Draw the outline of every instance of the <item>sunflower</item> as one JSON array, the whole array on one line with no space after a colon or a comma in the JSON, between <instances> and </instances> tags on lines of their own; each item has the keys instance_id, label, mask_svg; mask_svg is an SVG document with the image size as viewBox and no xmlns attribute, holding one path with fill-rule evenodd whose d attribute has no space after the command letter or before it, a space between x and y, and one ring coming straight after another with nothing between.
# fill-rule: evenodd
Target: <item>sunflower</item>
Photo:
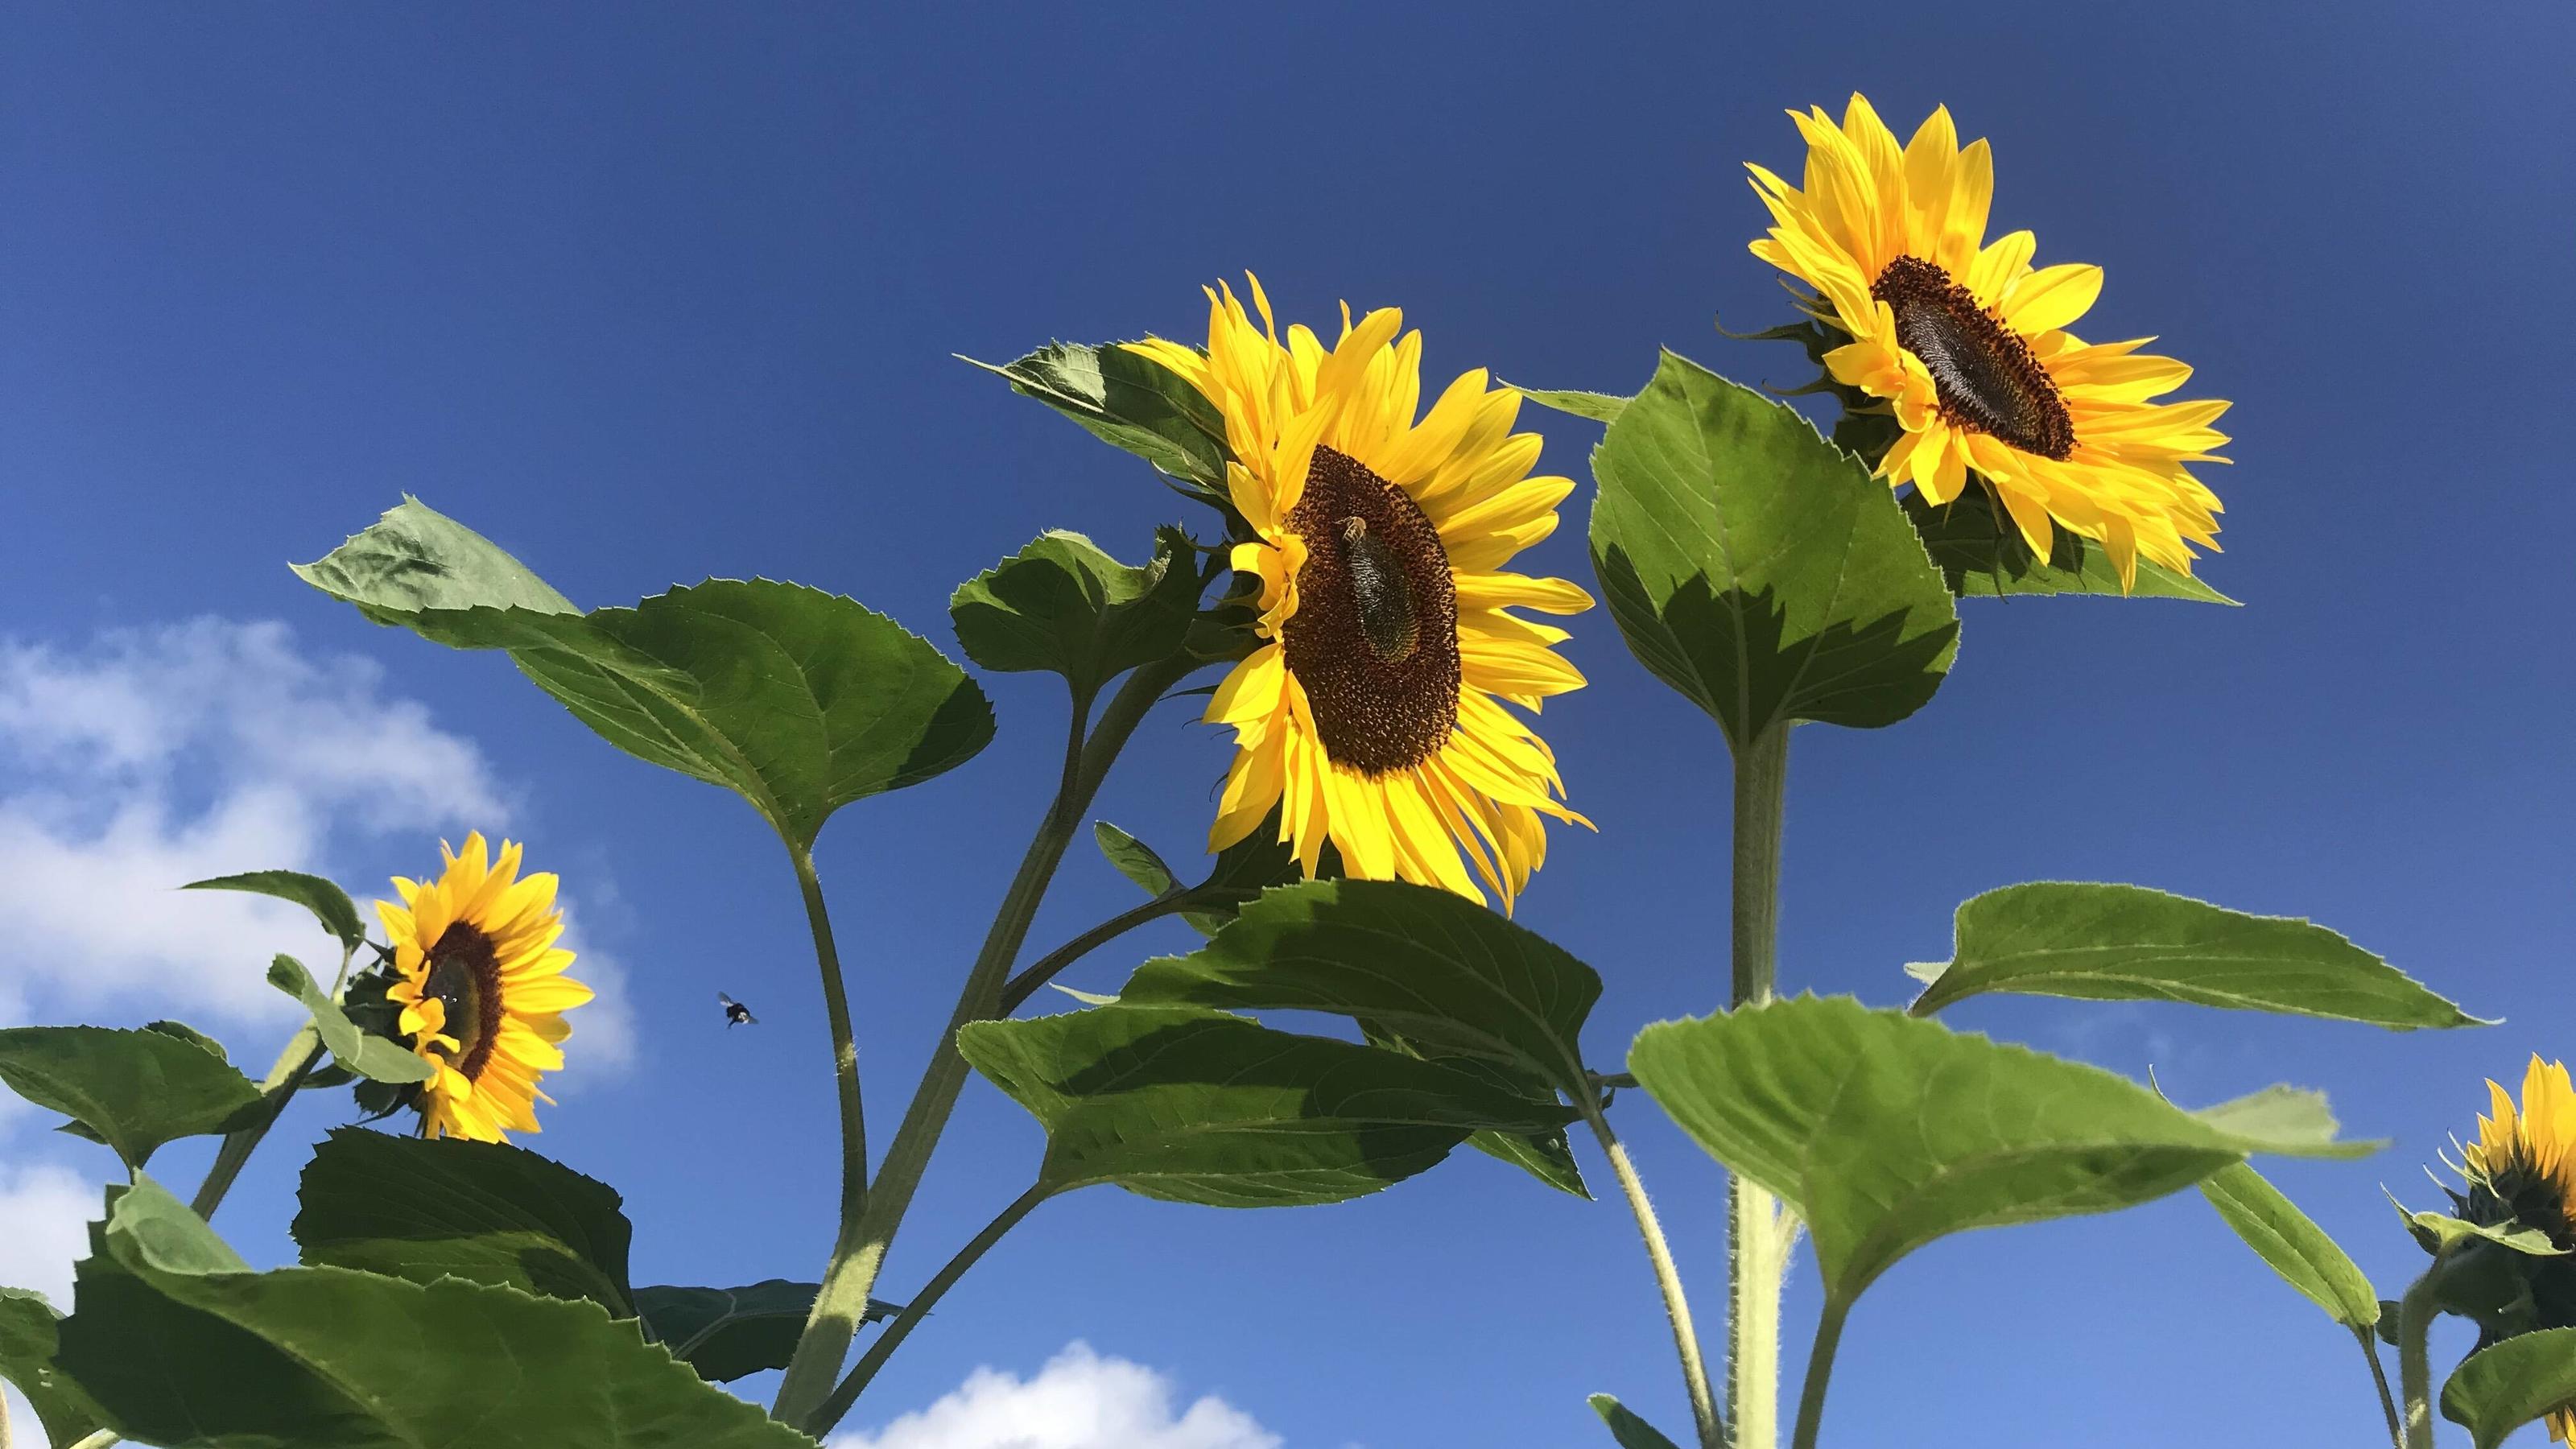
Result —
<instances>
[{"instance_id":1,"label":"sunflower","mask_svg":"<svg viewBox=\"0 0 2576 1449\"><path fill-rule=\"evenodd\" d=\"M1454 380L1419 419L1421 338L1392 307L1352 320L1346 305L1332 348L1301 324L1281 335L1258 279L1248 279L1257 326L1230 288L1213 288L1206 349L1155 339L1131 346L1190 382L1223 414L1231 449L1228 494L1245 527L1232 566L1259 579L1260 644L1217 688L1203 718L1235 729L1237 747L1209 839L1213 851L1242 840L1278 807L1278 830L1311 878L1328 840L1351 876L1418 881L1482 900L1477 877L1509 906L1545 857L1544 816L1590 826L1566 807L1553 752L1513 710L1583 686L1583 676L1552 651L1567 632L1508 612L1577 613L1593 601L1572 582L1503 571L1513 555L1553 533L1570 478L1531 475L1542 440L1511 431L1521 398L1476 369Z\"/></svg>"},{"instance_id":2,"label":"sunflower","mask_svg":"<svg viewBox=\"0 0 2576 1449\"><path fill-rule=\"evenodd\" d=\"M2489 1080L2490 1114L2480 1118L2478 1140L2464 1150L2468 1192L2454 1195L2460 1216L2478 1225L2513 1225L2542 1232L2558 1248L2576 1253L2576 1090L2566 1066L2533 1056L2525 1071L2519 1102L2502 1085ZM2502 1332L2489 1323L2481 1347L2517 1328L2576 1327L2576 1268L2568 1257L2514 1256L2526 1276L2529 1297L2519 1320ZM2576 1439L2576 1404L2547 1416L2553 1441Z\"/></svg>"},{"instance_id":3,"label":"sunflower","mask_svg":"<svg viewBox=\"0 0 2576 1449\"><path fill-rule=\"evenodd\" d=\"M1853 339L1825 356L1834 380L1887 402L1903 431L1875 467L1894 486L1911 482L1931 504L1959 498L1972 472L1982 478L2036 556L2049 557L2056 528L2101 543L2131 588L2139 556L2188 574L2195 544L2214 549L2220 501L2189 472L2228 440L2210 426L2229 406L2222 401L2154 402L2191 376L2186 364L2139 351L2151 338L2091 345L2064 329L2086 313L2101 290L2101 268L2069 263L2033 269L2033 234L2023 230L1984 242L1993 179L1989 145L1981 139L1961 150L1947 108L1936 109L1903 148L1866 100L1855 93L1838 128L1821 109L1791 116L1809 145L1801 188L1750 164L1754 188L1777 223L1750 250L1815 290L1805 303L1816 320Z\"/></svg>"},{"instance_id":4,"label":"sunflower","mask_svg":"<svg viewBox=\"0 0 2576 1449\"><path fill-rule=\"evenodd\" d=\"M403 904L378 901L377 910L391 943L394 979L385 996L401 1008L397 1026L436 1073L418 1089L423 1135L502 1141L506 1131L539 1132L533 1109L542 1073L564 1066L560 1044L570 1033L560 1014L592 999L592 989L563 975L574 954L554 946L562 931L555 874L541 873L518 879L522 847L504 840L495 863L480 832L468 835L462 853L441 845L446 870L435 882L393 879Z\"/></svg>"}]
</instances>

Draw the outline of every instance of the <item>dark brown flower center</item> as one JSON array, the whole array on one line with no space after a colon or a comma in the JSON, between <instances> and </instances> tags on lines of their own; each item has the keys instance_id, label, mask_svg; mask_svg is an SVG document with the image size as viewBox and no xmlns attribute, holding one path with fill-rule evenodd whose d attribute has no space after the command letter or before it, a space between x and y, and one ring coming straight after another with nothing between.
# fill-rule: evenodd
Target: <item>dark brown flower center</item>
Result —
<instances>
[{"instance_id":1,"label":"dark brown flower center","mask_svg":"<svg viewBox=\"0 0 2576 1449\"><path fill-rule=\"evenodd\" d=\"M2072 454L2076 442L2069 412L2052 378L2026 341L1939 266L1909 255L1892 260L1871 287L1871 296L1892 308L1899 343L1924 363L1933 380L1944 418L1955 426L1986 433L2023 452L2061 461Z\"/></svg>"},{"instance_id":2,"label":"dark brown flower center","mask_svg":"<svg viewBox=\"0 0 2576 1449\"><path fill-rule=\"evenodd\" d=\"M1411 498L1347 455L1318 445L1300 502L1286 524L1306 540L1309 555L1297 577L1298 607L1283 629L1286 664L1304 688L1326 753L1335 762L1375 776L1410 768L1437 753L1455 726L1461 675L1454 579L1436 528Z\"/></svg>"},{"instance_id":3,"label":"dark brown flower center","mask_svg":"<svg viewBox=\"0 0 2576 1449\"><path fill-rule=\"evenodd\" d=\"M451 924L428 953L430 965L423 994L439 999L445 1006L444 1033L461 1043L450 1064L469 1080L478 1079L497 1041L502 1016L500 971L493 940L477 926L461 921Z\"/></svg>"}]
</instances>

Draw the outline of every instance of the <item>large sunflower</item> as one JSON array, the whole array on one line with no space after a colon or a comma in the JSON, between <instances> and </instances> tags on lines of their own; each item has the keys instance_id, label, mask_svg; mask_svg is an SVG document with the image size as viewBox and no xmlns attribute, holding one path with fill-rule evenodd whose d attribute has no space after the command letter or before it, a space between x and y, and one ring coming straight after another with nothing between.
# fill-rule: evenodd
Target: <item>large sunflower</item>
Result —
<instances>
[{"instance_id":1,"label":"large sunflower","mask_svg":"<svg viewBox=\"0 0 2576 1449\"><path fill-rule=\"evenodd\" d=\"M1910 482L1936 505L1960 497L1971 471L1983 477L2036 555L2050 555L2054 526L2103 545L2129 587L2140 556L2188 574L2195 544L2214 548L2220 502L2189 470L2228 440L2210 426L2229 406L2219 401L2154 403L2191 376L2186 364L2138 350L2152 338L2091 345L2065 330L2089 309L2101 289L2101 268L2071 263L2032 269L2033 234L2020 230L1984 243L1992 186L1991 149L1982 138L1962 150L1947 108L1936 109L1902 148L1866 100L1855 93L1838 128L1821 109L1792 117L1809 145L1801 187L1752 164L1753 186L1777 223L1751 251L1816 290L1808 306L1818 320L1854 339L1825 359L1834 379L1888 402L1903 431L1876 467L1894 486Z\"/></svg>"},{"instance_id":2,"label":"large sunflower","mask_svg":"<svg viewBox=\"0 0 2576 1449\"><path fill-rule=\"evenodd\" d=\"M1566 615L1590 607L1589 595L1569 582L1502 571L1513 555L1553 533L1571 479L1530 475L1542 440L1512 431L1520 396L1474 370L1453 381L1419 420L1421 339L1391 307L1349 318L1331 349L1302 324L1281 335L1257 278L1249 281L1257 325L1229 288L1213 288L1206 350L1155 338L1132 346L1193 384L1225 417L1232 453L1228 492L1252 536L1234 547L1233 566L1260 579L1261 645L1218 686L1204 719L1235 728L1238 747L1210 836L1211 850L1239 842L1279 806L1279 830L1311 877L1328 839L1352 876L1431 883L1480 900L1478 877L1508 906L1546 855L1542 815L1589 825L1561 804L1562 784L1550 749L1506 704L1529 707L1585 683L1552 649L1566 631L1512 616L1512 607Z\"/></svg>"},{"instance_id":3,"label":"large sunflower","mask_svg":"<svg viewBox=\"0 0 2576 1449\"><path fill-rule=\"evenodd\" d=\"M2519 1102L2502 1085L2489 1080L2490 1114L2480 1117L2478 1139L2464 1150L2468 1191L2456 1197L2461 1217L2483 1225L2511 1225L2540 1231L2558 1248L2576 1253L2576 1088L2564 1063L2544 1062L2535 1054L2526 1067ZM2515 1256L2524 1270L2529 1294L2518 1322L2501 1327L2489 1324L2480 1346L2520 1328L2576 1327L2576 1268L2568 1257ZM2553 1411L2548 1417L2552 1439L2563 1442L2576 1437L2576 1404Z\"/></svg>"},{"instance_id":4,"label":"large sunflower","mask_svg":"<svg viewBox=\"0 0 2576 1449\"><path fill-rule=\"evenodd\" d=\"M555 874L541 873L518 879L522 847L505 840L495 863L480 832L470 834L461 853L442 845L445 873L426 883L395 877L402 904L378 901L377 910L393 948L395 978L385 995L401 1008L398 1028L437 1071L418 1091L423 1134L500 1142L508 1131L539 1132L533 1109L541 1075L565 1064L559 1045L570 1033L560 1013L593 999L591 988L562 974L574 955L554 946L562 931Z\"/></svg>"}]
</instances>

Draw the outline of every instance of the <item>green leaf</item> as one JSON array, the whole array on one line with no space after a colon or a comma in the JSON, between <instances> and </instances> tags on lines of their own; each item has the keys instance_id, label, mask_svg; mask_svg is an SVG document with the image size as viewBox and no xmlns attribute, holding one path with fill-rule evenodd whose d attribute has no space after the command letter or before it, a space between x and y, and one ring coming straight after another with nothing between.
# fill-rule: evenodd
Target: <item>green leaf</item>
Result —
<instances>
[{"instance_id":1,"label":"green leaf","mask_svg":"<svg viewBox=\"0 0 2576 1449\"><path fill-rule=\"evenodd\" d=\"M1058 342L1000 366L962 359L1006 379L1016 391L1049 405L1101 439L1142 458L1184 486L1181 491L1219 505L1226 499L1225 466L1231 456L1222 415L1195 387L1157 362L1117 344L1095 346Z\"/></svg>"},{"instance_id":2,"label":"green leaf","mask_svg":"<svg viewBox=\"0 0 2576 1449\"><path fill-rule=\"evenodd\" d=\"M1951 1232L2125 1208L2173 1192L2255 1152L2351 1157L2369 1147L2330 1141L2331 1121L2313 1095L2270 1093L2202 1113L2183 1112L2145 1088L2103 1071L1841 998L1801 997L1705 1018L1649 1025L1630 1052L1630 1069L1658 1104L1718 1160L1784 1198L1808 1225L1831 1300L1845 1305L1906 1253Z\"/></svg>"},{"instance_id":3,"label":"green leaf","mask_svg":"<svg viewBox=\"0 0 2576 1449\"><path fill-rule=\"evenodd\" d=\"M710 1382L728 1382L765 1369L784 1368L805 1325L818 1285L774 1279L730 1289L658 1286L636 1289L635 1300L652 1335ZM870 1298L862 1321L876 1321L902 1311L900 1306Z\"/></svg>"},{"instance_id":4,"label":"green leaf","mask_svg":"<svg viewBox=\"0 0 2576 1449\"><path fill-rule=\"evenodd\" d=\"M848 598L770 580L713 580L648 598L633 608L546 611L523 601L537 590L561 599L493 545L415 502L407 503L300 575L381 622L398 624L453 647L507 649L522 671L608 741L649 762L737 791L796 849L809 849L831 811L861 798L927 780L973 757L993 735L992 711L975 683L926 641Z\"/></svg>"},{"instance_id":5,"label":"green leaf","mask_svg":"<svg viewBox=\"0 0 2576 1449\"><path fill-rule=\"evenodd\" d=\"M305 906L328 932L353 952L365 943L366 932L355 903L338 885L321 877L289 870L266 870L191 882L182 889L235 891L269 896Z\"/></svg>"},{"instance_id":6,"label":"green leaf","mask_svg":"<svg viewBox=\"0 0 2576 1449\"><path fill-rule=\"evenodd\" d=\"M2486 1242L2525 1256L2550 1257L2566 1255L2568 1250L2555 1244L2545 1230L2516 1222L2480 1223L2433 1211L2415 1211L2398 1204L2398 1210L2421 1246L2433 1253L2451 1252L2474 1242Z\"/></svg>"},{"instance_id":7,"label":"green leaf","mask_svg":"<svg viewBox=\"0 0 2576 1449\"><path fill-rule=\"evenodd\" d=\"M1998 991L2108 1001L2168 1001L2354 1021L2400 1030L2486 1025L2342 936L2303 919L2248 915L2161 891L2129 885L2041 882L2008 887L1972 898L1957 910L1955 959L1945 965L1907 968L1930 984L1910 1009L1921 1016L1980 992Z\"/></svg>"},{"instance_id":8,"label":"green leaf","mask_svg":"<svg viewBox=\"0 0 2576 1449\"><path fill-rule=\"evenodd\" d=\"M351 1126L332 1131L302 1172L293 1231L304 1264L355 1269L428 1284L445 1277L508 1286L549 1297L594 1300L619 1318L637 1315L627 1276L630 1227L616 1190L545 1157L509 1144L396 1136Z\"/></svg>"},{"instance_id":9,"label":"green leaf","mask_svg":"<svg viewBox=\"0 0 2576 1449\"><path fill-rule=\"evenodd\" d=\"M1276 888L1248 905L1200 952L1145 962L1119 993L1124 1003L1185 1003L1217 1008L1315 1010L1349 1016L1388 1030L1430 1056L1465 1056L1509 1066L1575 1099L1588 1089L1578 1045L1579 1032L1601 988L1597 973L1551 943L1453 892L1407 883L1341 879Z\"/></svg>"},{"instance_id":10,"label":"green leaf","mask_svg":"<svg viewBox=\"0 0 2576 1449\"><path fill-rule=\"evenodd\" d=\"M260 1100L258 1087L216 1052L192 1040L164 1031L71 1026L0 1029L0 1080L31 1102L67 1115L116 1151L129 1170L139 1170L162 1144L179 1138L225 1132Z\"/></svg>"},{"instance_id":11,"label":"green leaf","mask_svg":"<svg viewBox=\"0 0 2576 1449\"><path fill-rule=\"evenodd\" d=\"M1989 494L1974 488L1946 505L1934 505L1910 491L1900 501L1953 593L1962 596L2089 594L2099 596L2178 599L2233 605L2237 602L2196 578L2140 557L2133 586L2124 592L2116 567L2102 548L2062 528L2054 532L2050 558L2039 560L2013 524L1999 516Z\"/></svg>"},{"instance_id":12,"label":"green leaf","mask_svg":"<svg viewBox=\"0 0 2576 1449\"><path fill-rule=\"evenodd\" d=\"M142 1030L160 1033L188 1043L210 1053L230 1065L229 1053L221 1042L207 1034L180 1022L165 1019L146 1023Z\"/></svg>"},{"instance_id":13,"label":"green leaf","mask_svg":"<svg viewBox=\"0 0 2576 1449\"><path fill-rule=\"evenodd\" d=\"M949 610L960 644L973 662L997 671L1047 671L1064 675L1078 698L1089 698L1110 680L1134 667L1168 658L1181 648L1197 615L1201 582L1193 546L1177 529L1161 532L1154 560L1140 568L1123 565L1078 533L1052 531L954 591Z\"/></svg>"},{"instance_id":14,"label":"green leaf","mask_svg":"<svg viewBox=\"0 0 2576 1449\"><path fill-rule=\"evenodd\" d=\"M0 1376L19 1389L34 1410L49 1443L67 1449L104 1425L104 1418L94 1401L73 1381L54 1367L59 1318L41 1293L0 1286Z\"/></svg>"},{"instance_id":15,"label":"green leaf","mask_svg":"<svg viewBox=\"0 0 2576 1449\"><path fill-rule=\"evenodd\" d=\"M2229 1228L2294 1288L2314 1302L2336 1322L2357 1331L2368 1331L2380 1317L2380 1301L2366 1276L2332 1238L2248 1164L2240 1163L2220 1169L2197 1186Z\"/></svg>"},{"instance_id":16,"label":"green leaf","mask_svg":"<svg viewBox=\"0 0 2576 1449\"><path fill-rule=\"evenodd\" d=\"M454 1279L425 1284L324 1266L252 1272L193 1213L149 1179L116 1200L96 1253L79 1267L77 1311L61 1324L60 1367L88 1391L127 1437L172 1449L448 1449L809 1449L813 1442L700 1379L658 1346L647 1345L635 1320L614 1320L598 1305Z\"/></svg>"},{"instance_id":17,"label":"green leaf","mask_svg":"<svg viewBox=\"0 0 2576 1449\"><path fill-rule=\"evenodd\" d=\"M292 957L279 955L273 961L266 978L273 986L298 1000L308 1011L319 1036L337 1064L370 1081L404 1084L428 1081L436 1069L428 1061L395 1042L363 1031L323 992L307 969Z\"/></svg>"},{"instance_id":18,"label":"green leaf","mask_svg":"<svg viewBox=\"0 0 2576 1449\"><path fill-rule=\"evenodd\" d=\"M1103 855L1116 870L1151 896L1161 896L1180 887L1177 878L1169 865L1150 846L1104 819L1094 823L1094 839Z\"/></svg>"},{"instance_id":19,"label":"green leaf","mask_svg":"<svg viewBox=\"0 0 2576 1449\"><path fill-rule=\"evenodd\" d=\"M1547 1186L1590 1201L1591 1196L1569 1146L1566 1130L1561 1127L1538 1133L1517 1133L1486 1129L1470 1135L1467 1145L1522 1169ZM1558 1099L1554 1089L1535 1076L1481 1058L1428 1052L1375 1021L1361 1020L1362 1034L1369 1044L1409 1056L1424 1057L1483 1078L1498 1089L1553 1109Z\"/></svg>"},{"instance_id":20,"label":"green leaf","mask_svg":"<svg viewBox=\"0 0 2576 1449\"><path fill-rule=\"evenodd\" d=\"M1123 1004L1057 1016L970 1024L959 1031L958 1046L971 1065L1038 1117L1049 1137L1039 1184L1055 1193L1105 1181L1152 1198L1219 1206L1263 1206L1334 1202L1372 1192L1433 1166L1477 1128L1543 1132L1571 1115L1498 1092L1475 1074L1345 1041L1279 1032L1238 1016L1183 1007L1140 1007Z\"/></svg>"},{"instance_id":21,"label":"green leaf","mask_svg":"<svg viewBox=\"0 0 2576 1449\"><path fill-rule=\"evenodd\" d=\"M1650 672L1712 714L1739 747L1783 721L1808 720L1858 727L1883 726L1904 718L1932 697L1956 652L1957 620L1953 599L1886 485L1826 439L1800 414L1667 351L1653 381L1609 426L1592 459L1599 492L1591 524L1591 550L1605 598L1631 649Z\"/></svg>"},{"instance_id":22,"label":"green leaf","mask_svg":"<svg viewBox=\"0 0 2576 1449\"><path fill-rule=\"evenodd\" d=\"M2478 1449L2495 1449L2515 1430L2563 1407L2576 1405L2576 1328L2559 1327L2522 1334L2470 1355L2448 1379L2439 1400L2444 1417L2469 1429Z\"/></svg>"},{"instance_id":23,"label":"green leaf","mask_svg":"<svg viewBox=\"0 0 2576 1449\"><path fill-rule=\"evenodd\" d=\"M1573 390L1547 390L1515 386L1511 389L1526 399L1556 411L1606 424L1614 421L1633 399L1603 393Z\"/></svg>"},{"instance_id":24,"label":"green leaf","mask_svg":"<svg viewBox=\"0 0 2576 1449\"><path fill-rule=\"evenodd\" d=\"M1587 1402L1607 1426L1620 1449L1679 1449L1675 1443L1642 1418L1626 1408L1613 1396L1603 1393L1589 1395Z\"/></svg>"}]
</instances>

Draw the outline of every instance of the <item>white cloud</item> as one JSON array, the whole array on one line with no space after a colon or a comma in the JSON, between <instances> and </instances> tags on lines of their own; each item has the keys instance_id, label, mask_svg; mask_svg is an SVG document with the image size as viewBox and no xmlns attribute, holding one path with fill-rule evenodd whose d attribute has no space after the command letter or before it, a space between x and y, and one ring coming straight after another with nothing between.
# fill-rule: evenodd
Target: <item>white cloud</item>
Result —
<instances>
[{"instance_id":1,"label":"white cloud","mask_svg":"<svg viewBox=\"0 0 2576 1449\"><path fill-rule=\"evenodd\" d=\"M829 1449L1278 1449L1282 1441L1247 1414L1213 1395L1203 1396L1175 1415L1175 1386L1167 1375L1123 1359L1102 1357L1077 1340L1026 1381L991 1367L977 1369L961 1386L926 1409L903 1415L876 1432L834 1437Z\"/></svg>"},{"instance_id":2,"label":"white cloud","mask_svg":"<svg viewBox=\"0 0 2576 1449\"><path fill-rule=\"evenodd\" d=\"M103 1202L101 1185L60 1166L40 1163L14 1167L0 1166L0 1223L8 1226L0 1236L0 1285L43 1292L58 1311L68 1312L72 1301L72 1263L89 1252L86 1225L99 1215Z\"/></svg>"}]
</instances>

